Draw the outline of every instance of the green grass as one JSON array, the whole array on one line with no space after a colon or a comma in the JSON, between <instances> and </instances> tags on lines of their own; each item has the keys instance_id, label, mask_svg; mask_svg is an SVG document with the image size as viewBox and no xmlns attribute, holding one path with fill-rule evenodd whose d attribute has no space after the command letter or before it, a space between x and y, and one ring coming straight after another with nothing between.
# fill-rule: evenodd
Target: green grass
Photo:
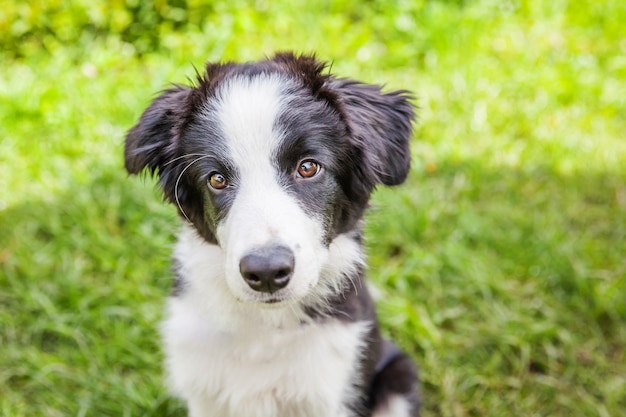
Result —
<instances>
[{"instance_id":1,"label":"green grass","mask_svg":"<svg viewBox=\"0 0 626 417\"><path fill-rule=\"evenodd\" d=\"M626 416L626 95L626 3L618 1L368 1L345 0L335 3L235 1L217 6L210 24L181 33L164 31L159 51L140 55L114 35L83 36L80 44L46 41L47 52L34 47L17 59L4 52L0 77L0 416L183 416L185 411L164 389L157 328L170 283L168 260L177 225L174 209L163 204L151 181L127 177L122 166L123 137L156 92L173 82L185 82L206 59L256 59L275 50L317 51L320 58L332 60L335 73L415 91L421 115L413 145L414 165L406 186L376 192L367 228L371 278L384 295L378 303L383 326L421 365L425 416Z\"/></svg>"}]
</instances>

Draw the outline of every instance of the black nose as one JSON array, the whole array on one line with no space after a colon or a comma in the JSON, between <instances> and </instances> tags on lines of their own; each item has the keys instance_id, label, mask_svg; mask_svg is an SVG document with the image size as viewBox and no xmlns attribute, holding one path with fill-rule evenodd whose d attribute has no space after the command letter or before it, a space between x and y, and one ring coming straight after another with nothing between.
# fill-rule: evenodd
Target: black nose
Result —
<instances>
[{"instance_id":1,"label":"black nose","mask_svg":"<svg viewBox=\"0 0 626 417\"><path fill-rule=\"evenodd\" d=\"M287 247L274 245L275 246L268 246L253 250L244 256L240 261L240 273L248 285L255 291L273 293L287 286L293 272L294 268L295 259L292 251Z\"/></svg>"}]
</instances>

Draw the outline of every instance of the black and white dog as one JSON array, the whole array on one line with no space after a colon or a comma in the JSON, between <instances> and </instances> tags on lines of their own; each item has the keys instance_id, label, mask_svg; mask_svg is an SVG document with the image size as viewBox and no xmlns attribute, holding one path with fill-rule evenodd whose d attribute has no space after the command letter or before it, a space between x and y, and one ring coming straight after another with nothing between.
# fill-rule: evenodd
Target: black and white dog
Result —
<instances>
[{"instance_id":1,"label":"black and white dog","mask_svg":"<svg viewBox=\"0 0 626 417\"><path fill-rule=\"evenodd\" d=\"M184 223L174 254L176 281L162 328L167 366L174 391L186 401L192 417L289 417L418 416L417 374L411 359L380 336L374 306L365 284L361 223L371 192L378 184L393 185L404 182L410 167L409 141L415 112L406 91L384 93L376 86L334 77L314 57L282 53L261 62L208 64L195 86L174 86L157 97L126 136L125 167L134 175L146 169L159 177L166 199L177 206Z\"/></svg>"}]
</instances>

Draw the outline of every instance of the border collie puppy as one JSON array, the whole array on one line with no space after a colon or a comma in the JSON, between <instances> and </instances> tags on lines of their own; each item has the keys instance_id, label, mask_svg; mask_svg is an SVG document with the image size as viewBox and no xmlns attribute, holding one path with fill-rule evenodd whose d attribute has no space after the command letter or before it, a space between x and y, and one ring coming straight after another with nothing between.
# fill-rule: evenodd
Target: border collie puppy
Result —
<instances>
[{"instance_id":1,"label":"border collie puppy","mask_svg":"<svg viewBox=\"0 0 626 417\"><path fill-rule=\"evenodd\" d=\"M295 417L418 416L417 372L410 358L380 336L374 305L364 281L364 257L362 247L362 217L373 189L379 184L394 185L404 182L410 166L409 142L414 114L407 91L383 93L379 87L330 75L314 56L281 53L261 62L208 64L194 86L174 86L157 97L126 136L125 167L133 175L145 170L158 177L166 199L176 205L184 224L174 254L175 284L162 328L167 369L174 392L186 401L191 417Z\"/></svg>"}]
</instances>

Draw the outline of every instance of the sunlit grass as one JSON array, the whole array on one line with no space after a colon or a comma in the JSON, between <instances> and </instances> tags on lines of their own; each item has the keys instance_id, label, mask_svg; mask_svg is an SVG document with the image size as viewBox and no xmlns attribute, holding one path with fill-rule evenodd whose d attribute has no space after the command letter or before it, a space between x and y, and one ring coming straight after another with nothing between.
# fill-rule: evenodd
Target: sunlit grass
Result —
<instances>
[{"instance_id":1,"label":"sunlit grass","mask_svg":"<svg viewBox=\"0 0 626 417\"><path fill-rule=\"evenodd\" d=\"M224 2L210 26L183 34L163 33L163 50L137 57L134 48L114 37L89 39L78 45L57 45L51 54L38 51L19 59L6 58L0 76L0 416L128 415L157 416L185 415L179 404L168 397L163 383L157 327L170 282L168 259L177 224L174 208L163 205L151 181L127 177L122 166L123 137L153 96L171 82L185 82L206 59L256 59L275 50L317 51L320 58L331 60L334 73L415 91L421 116L413 145L414 167L406 186L376 192L367 228L371 278L383 293L379 303L382 325L420 362L426 416L626 416L626 88L625 6L620 2L499 2L486 0L473 2L344 2L340 3L258 2L259 9L245 2Z\"/></svg>"}]
</instances>

